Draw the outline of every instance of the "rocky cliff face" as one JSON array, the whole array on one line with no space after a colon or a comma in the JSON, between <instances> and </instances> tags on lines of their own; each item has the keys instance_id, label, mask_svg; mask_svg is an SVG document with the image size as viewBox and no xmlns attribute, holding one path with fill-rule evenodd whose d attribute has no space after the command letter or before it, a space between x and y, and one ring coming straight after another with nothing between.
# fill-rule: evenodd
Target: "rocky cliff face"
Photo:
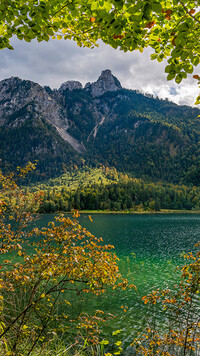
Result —
<instances>
[{"instance_id":1,"label":"rocky cliff face","mask_svg":"<svg viewBox=\"0 0 200 356\"><path fill-rule=\"evenodd\" d=\"M58 90L52 91L42 87L38 84L30 81L22 80L16 77L11 77L0 82L0 126L4 125L8 125L15 127L21 124L29 116L29 112L34 112L35 117L41 117L46 120L55 127L59 135L67 142L79 153L85 151L84 145L75 138L71 136L69 132L70 126L68 120L68 102L65 106L63 103L62 97L67 92L71 92L77 89L82 90L83 88L81 83L77 81L68 81L62 84ZM112 74L110 70L104 70L96 82L85 86L85 91L89 91L92 97L100 96L109 91L115 91L121 89L121 85L117 79ZM102 115L96 107L95 103L91 103L89 110L92 114L94 121L94 126L98 125L102 119ZM26 112L26 116L23 112L23 118L20 114L15 115L13 120L13 114L22 109L23 107ZM78 104L74 103L73 109L77 115L80 107ZM12 120L8 119L12 116Z\"/></svg>"},{"instance_id":2,"label":"rocky cliff face","mask_svg":"<svg viewBox=\"0 0 200 356\"><path fill-rule=\"evenodd\" d=\"M28 104L34 104L34 108L36 113L41 116L52 124L61 127L68 128L68 121L66 115L63 110L51 96L38 84L30 81L22 80L16 77L11 77L11 78L4 80L0 82L0 125L5 124L8 118L14 113L18 110L26 106L29 111ZM13 122L12 124L17 124Z\"/></svg>"},{"instance_id":3,"label":"rocky cliff face","mask_svg":"<svg viewBox=\"0 0 200 356\"><path fill-rule=\"evenodd\" d=\"M82 84L78 81L68 81L64 83L63 83L58 90L58 91L62 93L64 91L67 89L71 91L74 90L78 89L82 89L83 88Z\"/></svg>"},{"instance_id":4,"label":"rocky cliff face","mask_svg":"<svg viewBox=\"0 0 200 356\"><path fill-rule=\"evenodd\" d=\"M86 91L90 91L93 97L97 97L101 96L107 92L117 91L121 89L122 89L122 87L120 83L116 77L114 77L109 69L103 70L100 76L97 81L98 82L91 83L87 83L84 88Z\"/></svg>"},{"instance_id":5,"label":"rocky cliff face","mask_svg":"<svg viewBox=\"0 0 200 356\"><path fill-rule=\"evenodd\" d=\"M44 180L62 171L62 167L85 160L89 164L95 164L99 162L115 166L117 169L130 171L139 174L143 174L159 179L168 180L169 176L179 180L193 162L190 157L195 157L195 142L200 142L200 127L199 110L186 107L180 107L167 101L162 101L147 97L134 91L123 89L117 78L113 76L110 70L104 70L96 82L86 84L84 89L81 83L76 81L68 81L62 84L58 90L52 90L48 87L43 88L39 84L13 77L0 82L0 163L3 169L13 170L16 165L21 165L28 161L38 160L38 175L44 174ZM187 124L187 129L183 129L183 119ZM192 155L188 147L192 147Z\"/></svg>"},{"instance_id":6,"label":"rocky cliff face","mask_svg":"<svg viewBox=\"0 0 200 356\"><path fill-rule=\"evenodd\" d=\"M66 110L55 100L54 96L52 96L42 87L38 84L30 81L22 80L16 77L12 77L0 82L0 125L8 125L11 127L16 127L29 118L29 114L34 112L35 118L41 118L45 120L55 127L59 135L74 148L74 150L80 153L84 150L84 146L66 132L69 127ZM70 84L64 83L63 85L69 88Z\"/></svg>"}]
</instances>

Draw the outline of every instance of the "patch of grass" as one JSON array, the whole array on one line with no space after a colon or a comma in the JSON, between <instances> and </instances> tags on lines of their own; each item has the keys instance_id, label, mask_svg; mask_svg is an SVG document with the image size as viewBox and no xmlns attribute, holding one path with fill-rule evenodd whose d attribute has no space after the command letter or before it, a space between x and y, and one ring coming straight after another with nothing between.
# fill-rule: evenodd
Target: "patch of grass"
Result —
<instances>
[{"instance_id":1,"label":"patch of grass","mask_svg":"<svg viewBox=\"0 0 200 356\"><path fill-rule=\"evenodd\" d=\"M56 338L55 340L50 340L49 343L41 346L37 346L31 353L30 356L93 356L91 355L101 356L102 354L99 349L98 346L91 347L86 350L83 350L83 346L78 345L75 343L67 344L63 342L63 341ZM3 350L0 345L0 356L6 356L7 354L10 355L9 350ZM23 352L22 350L24 356L28 354L29 350L26 348L22 348Z\"/></svg>"}]
</instances>

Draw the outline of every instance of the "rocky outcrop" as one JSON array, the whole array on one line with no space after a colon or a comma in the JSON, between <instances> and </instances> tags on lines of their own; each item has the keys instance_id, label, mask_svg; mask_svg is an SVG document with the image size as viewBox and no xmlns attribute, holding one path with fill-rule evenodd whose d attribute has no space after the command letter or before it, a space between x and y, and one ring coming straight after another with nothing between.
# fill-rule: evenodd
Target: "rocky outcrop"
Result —
<instances>
[{"instance_id":1,"label":"rocky outcrop","mask_svg":"<svg viewBox=\"0 0 200 356\"><path fill-rule=\"evenodd\" d=\"M111 71L108 69L107 69L103 71L102 72L100 76L96 82L92 83L87 83L84 88L86 91L90 91L93 97L97 97L101 96L107 92L117 91L121 89L122 89L122 87L120 83L116 77L112 75Z\"/></svg>"},{"instance_id":2,"label":"rocky outcrop","mask_svg":"<svg viewBox=\"0 0 200 356\"><path fill-rule=\"evenodd\" d=\"M104 70L96 82L87 84L83 90L81 83L76 81L65 81L58 90L47 87L42 87L34 82L13 77L0 82L0 169L15 169L15 165L22 165L29 161L38 160L38 174L44 174L45 179L62 171L64 166L67 167L75 163L86 161L90 164L96 164L100 162L105 165L114 165L117 169L122 170L166 180L170 177L178 182L182 179L191 163L191 153L196 152L196 142L200 141L200 127L199 110L185 107L181 107L167 101L162 101L145 96L135 91L123 89L117 78L113 76L110 70ZM182 121L187 122L187 133L183 126ZM195 156L196 162L199 162L199 157ZM192 128L195 127L195 135ZM184 161L184 172L182 167Z\"/></svg>"},{"instance_id":3,"label":"rocky outcrop","mask_svg":"<svg viewBox=\"0 0 200 356\"><path fill-rule=\"evenodd\" d=\"M57 131L61 137L73 147L75 151L79 153L83 153L85 150L85 148L83 144L78 142L78 140L77 140L73 137L65 130L56 126L55 126L57 130Z\"/></svg>"},{"instance_id":4,"label":"rocky outcrop","mask_svg":"<svg viewBox=\"0 0 200 356\"><path fill-rule=\"evenodd\" d=\"M64 112L62 107L49 95L45 89L38 84L27 80L22 80L17 77L11 77L0 82L0 125L6 124L8 118L15 113L24 107L28 110L28 105L31 104L31 111L33 106L36 115L59 127L67 129L69 127L66 113ZM16 121L20 118L16 117Z\"/></svg>"},{"instance_id":5,"label":"rocky outcrop","mask_svg":"<svg viewBox=\"0 0 200 356\"><path fill-rule=\"evenodd\" d=\"M12 77L0 82L0 126L7 124L10 127L18 127L27 120L29 119L29 112L34 112L35 118L43 118L54 126L62 139L71 145L75 151L79 153L83 152L86 148L76 140L68 133L66 131L69 127L67 116L65 111L43 87L36 83L29 81L22 80L17 77ZM80 82L67 82L63 84L63 89L68 87L68 89L73 90L72 88L83 88Z\"/></svg>"},{"instance_id":6,"label":"rocky outcrop","mask_svg":"<svg viewBox=\"0 0 200 356\"><path fill-rule=\"evenodd\" d=\"M66 81L68 82L64 82L60 87L58 90L60 92L62 92L66 90L67 89L71 91L74 90L78 89L82 89L83 88L82 84L78 81Z\"/></svg>"}]
</instances>

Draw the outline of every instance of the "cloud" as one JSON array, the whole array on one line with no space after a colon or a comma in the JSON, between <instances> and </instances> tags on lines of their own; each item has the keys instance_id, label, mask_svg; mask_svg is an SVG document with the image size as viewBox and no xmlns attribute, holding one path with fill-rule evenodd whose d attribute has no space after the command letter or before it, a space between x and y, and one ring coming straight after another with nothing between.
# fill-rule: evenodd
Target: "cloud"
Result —
<instances>
[{"instance_id":1,"label":"cloud","mask_svg":"<svg viewBox=\"0 0 200 356\"><path fill-rule=\"evenodd\" d=\"M155 95L161 98L167 98L179 104L193 105L198 92L198 88L191 76L179 86L174 81L167 82L164 70L166 63L164 62L160 63L150 60L150 55L151 51L148 49L141 53L137 51L125 53L121 51L112 49L110 46L100 43L99 47L94 49L82 48L78 47L75 42L67 41L50 40L48 43L44 42L39 43L35 40L30 43L13 39L12 43L15 49L14 52L6 49L1 50L0 61L0 80L13 76L17 76L23 79L28 79L43 85L48 85L53 88L57 88L64 82L68 80L78 80L84 85L87 81L95 82L103 69L111 69L112 73L119 79L123 87L130 89L135 89Z\"/></svg>"}]
</instances>

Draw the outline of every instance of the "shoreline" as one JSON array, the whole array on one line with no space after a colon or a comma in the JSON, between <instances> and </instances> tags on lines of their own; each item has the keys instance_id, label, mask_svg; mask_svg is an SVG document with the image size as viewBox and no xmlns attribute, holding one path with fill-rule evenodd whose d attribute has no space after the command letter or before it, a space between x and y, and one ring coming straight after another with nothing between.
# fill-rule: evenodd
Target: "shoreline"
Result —
<instances>
[{"instance_id":1,"label":"shoreline","mask_svg":"<svg viewBox=\"0 0 200 356\"><path fill-rule=\"evenodd\" d=\"M153 215L158 214L162 215L167 214L200 214L200 210L178 210L166 209L162 209L159 211L124 211L126 210L121 211L117 211L107 210L109 211L101 210L79 210L78 213L81 214L117 214L136 215L140 214L149 215ZM45 212L40 214L57 214L61 213L66 214L73 214L73 212L59 211L55 211L57 212Z\"/></svg>"}]
</instances>

